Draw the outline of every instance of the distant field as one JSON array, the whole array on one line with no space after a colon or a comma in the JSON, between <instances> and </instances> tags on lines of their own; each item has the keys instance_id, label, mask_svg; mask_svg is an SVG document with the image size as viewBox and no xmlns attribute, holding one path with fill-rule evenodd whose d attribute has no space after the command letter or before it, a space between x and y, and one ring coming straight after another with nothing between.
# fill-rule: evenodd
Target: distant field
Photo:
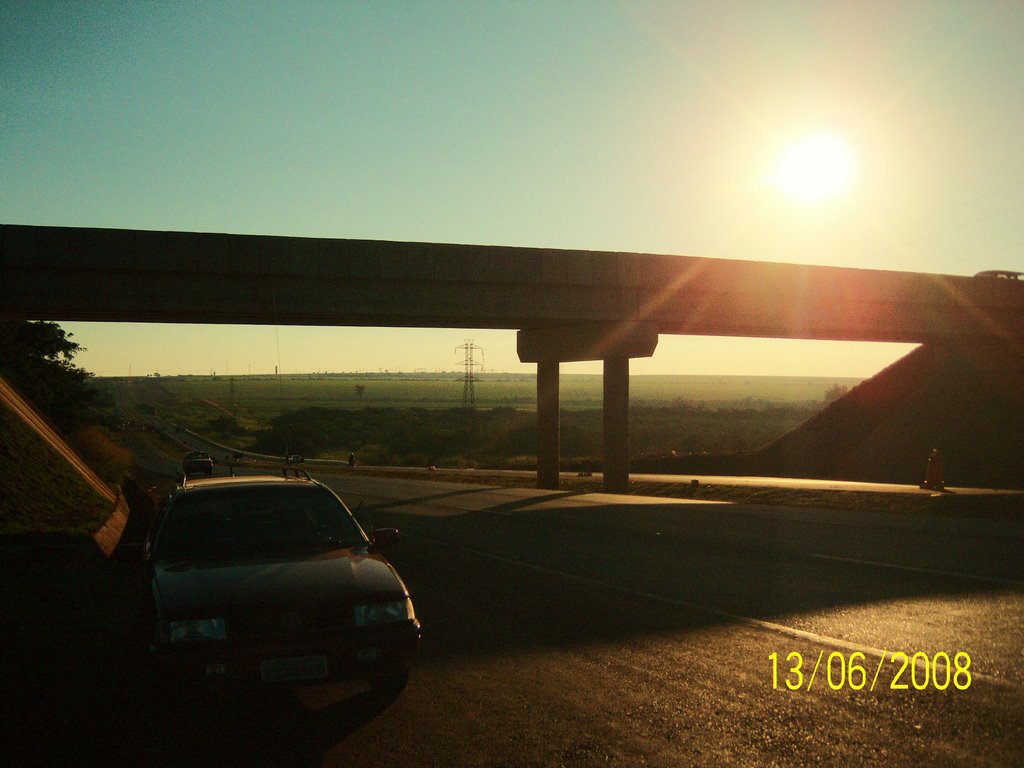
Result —
<instances>
[{"instance_id":1,"label":"distant field","mask_svg":"<svg viewBox=\"0 0 1024 768\"><path fill-rule=\"evenodd\" d=\"M264 422L282 412L315 406L342 408L391 407L450 408L462 405L464 384L459 373L442 374L311 374L280 376L190 376L99 380L103 382L128 384L134 400L161 405L180 411L199 410L209 417L229 414ZM861 380L848 378L704 376L649 375L630 378L630 403L643 406L664 406L679 403L706 403L712 406L761 404L770 405L822 402L828 389L836 385L852 387ZM533 374L479 374L474 384L475 401L478 408L509 407L528 410L535 410L536 386ZM560 400L562 409L576 410L602 407L602 379L600 375L562 374Z\"/></svg>"},{"instance_id":2,"label":"distant field","mask_svg":"<svg viewBox=\"0 0 1024 768\"><path fill-rule=\"evenodd\" d=\"M111 388L122 413L152 414L161 420L177 423L224 443L273 454L296 451L311 457L347 456L352 449L372 463L416 464L433 460L456 466L528 466L536 449L535 376L519 374L482 374L474 384L477 413L471 416L461 409L464 385L458 373L426 375L373 374L209 377L195 376L97 380L98 385ZM854 386L857 378L688 376L636 376L631 378L631 451L637 455L748 450L758 448L792 430L824 406L829 388ZM567 374L561 378L562 450L564 457L599 457L602 443L602 376Z\"/></svg>"}]
</instances>

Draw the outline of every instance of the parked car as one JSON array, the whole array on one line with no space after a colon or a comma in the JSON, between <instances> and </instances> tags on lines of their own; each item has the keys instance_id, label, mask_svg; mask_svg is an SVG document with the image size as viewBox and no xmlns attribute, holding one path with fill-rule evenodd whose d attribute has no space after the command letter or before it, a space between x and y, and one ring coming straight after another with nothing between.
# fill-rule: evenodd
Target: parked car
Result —
<instances>
[{"instance_id":1,"label":"parked car","mask_svg":"<svg viewBox=\"0 0 1024 768\"><path fill-rule=\"evenodd\" d=\"M1015 271L1003 270L985 270L975 274L975 277L987 277L1001 279L1013 280L1015 281L1020 280L1024 277L1024 273Z\"/></svg>"},{"instance_id":2,"label":"parked car","mask_svg":"<svg viewBox=\"0 0 1024 768\"><path fill-rule=\"evenodd\" d=\"M208 452L200 451L193 451L186 454L182 462L182 471L186 476L201 473L212 476L213 472L213 460Z\"/></svg>"},{"instance_id":3,"label":"parked car","mask_svg":"<svg viewBox=\"0 0 1024 768\"><path fill-rule=\"evenodd\" d=\"M396 528L376 529L368 536L342 501L329 489L301 469L286 469L282 476L225 477L188 481L174 492L158 514L142 555L147 565L153 638L149 649L162 674L175 681L202 680L248 681L261 684L299 683L346 679L366 679L376 691L394 694L404 688L421 633L407 587L379 550L399 540Z\"/></svg>"}]
</instances>

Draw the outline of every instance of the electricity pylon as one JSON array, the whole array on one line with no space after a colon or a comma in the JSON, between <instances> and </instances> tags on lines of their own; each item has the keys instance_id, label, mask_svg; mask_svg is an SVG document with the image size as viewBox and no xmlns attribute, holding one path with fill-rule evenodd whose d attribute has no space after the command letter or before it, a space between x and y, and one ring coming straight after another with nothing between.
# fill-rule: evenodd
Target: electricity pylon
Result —
<instances>
[{"instance_id":1,"label":"electricity pylon","mask_svg":"<svg viewBox=\"0 0 1024 768\"><path fill-rule=\"evenodd\" d=\"M476 365L483 369L483 361L478 362L474 360L474 351L479 351L482 359L483 355L483 348L474 344L472 339L466 339L464 344L456 348L456 352L462 350L464 354L463 365L464 370L463 381L463 408L475 409L475 402L474 383L476 379L474 373Z\"/></svg>"}]
</instances>

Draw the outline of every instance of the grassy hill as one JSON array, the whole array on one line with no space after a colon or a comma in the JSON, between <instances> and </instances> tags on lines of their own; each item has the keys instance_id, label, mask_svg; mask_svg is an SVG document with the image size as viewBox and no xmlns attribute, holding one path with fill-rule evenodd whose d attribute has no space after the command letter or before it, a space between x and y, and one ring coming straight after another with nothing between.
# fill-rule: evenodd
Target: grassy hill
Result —
<instances>
[{"instance_id":1,"label":"grassy hill","mask_svg":"<svg viewBox=\"0 0 1024 768\"><path fill-rule=\"evenodd\" d=\"M733 473L844 479L918 484L924 477L928 455L937 447L943 456L946 484L1017 489L1024 485L1024 357L1010 348L993 345L962 347L929 345L921 347L851 390L848 394L760 451L727 456L683 457L673 465L674 471Z\"/></svg>"},{"instance_id":2,"label":"grassy hill","mask_svg":"<svg viewBox=\"0 0 1024 768\"><path fill-rule=\"evenodd\" d=\"M86 483L54 450L40 440L38 435L7 409L0 407L0 533L11 534L30 532L58 532L89 535L99 529L111 514L111 504Z\"/></svg>"}]
</instances>

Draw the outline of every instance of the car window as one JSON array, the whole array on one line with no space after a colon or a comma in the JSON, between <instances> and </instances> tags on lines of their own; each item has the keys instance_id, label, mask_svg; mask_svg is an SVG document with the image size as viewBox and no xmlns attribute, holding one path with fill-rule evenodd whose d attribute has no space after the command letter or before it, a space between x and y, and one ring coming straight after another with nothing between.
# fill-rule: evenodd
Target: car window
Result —
<instances>
[{"instance_id":1,"label":"car window","mask_svg":"<svg viewBox=\"0 0 1024 768\"><path fill-rule=\"evenodd\" d=\"M179 497L168 510L156 538L153 556L157 559L228 559L274 555L298 555L331 548L362 546L367 543L361 531L334 496L325 490L314 486L289 486L270 488L229 488Z\"/></svg>"}]
</instances>

